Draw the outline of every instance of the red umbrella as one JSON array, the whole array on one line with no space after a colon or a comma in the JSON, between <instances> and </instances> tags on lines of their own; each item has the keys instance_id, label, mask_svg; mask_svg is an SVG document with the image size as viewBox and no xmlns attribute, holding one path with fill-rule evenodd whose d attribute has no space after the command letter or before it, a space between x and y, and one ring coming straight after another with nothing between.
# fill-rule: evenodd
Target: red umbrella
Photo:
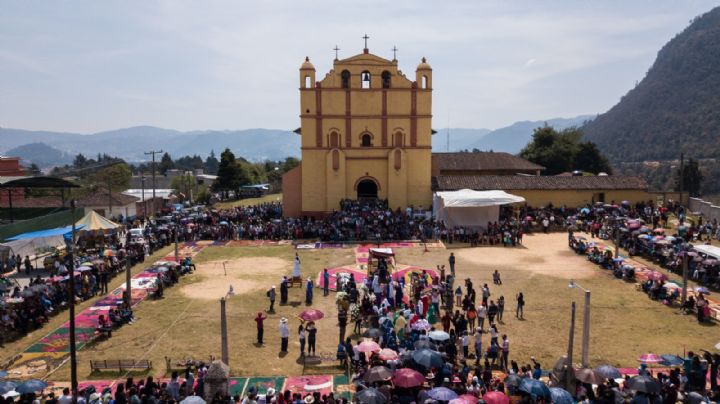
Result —
<instances>
[{"instance_id":1,"label":"red umbrella","mask_svg":"<svg viewBox=\"0 0 720 404\"><path fill-rule=\"evenodd\" d=\"M645 353L638 358L638 361L644 363L648 364L659 363L663 362L663 358L662 358L658 355L651 353Z\"/></svg>"},{"instance_id":2,"label":"red umbrella","mask_svg":"<svg viewBox=\"0 0 720 404\"><path fill-rule=\"evenodd\" d=\"M380 351L378 355L381 360L386 360L384 361L390 360L394 360L398 359L398 354L394 350L387 348L385 348Z\"/></svg>"},{"instance_id":3,"label":"red umbrella","mask_svg":"<svg viewBox=\"0 0 720 404\"><path fill-rule=\"evenodd\" d=\"M488 404L509 404L510 400L508 396L498 391L491 391L482 396L484 401Z\"/></svg>"},{"instance_id":4,"label":"red umbrella","mask_svg":"<svg viewBox=\"0 0 720 404\"><path fill-rule=\"evenodd\" d=\"M315 321L323 318L324 317L324 313L316 309L309 309L305 310L299 314L299 318L306 321Z\"/></svg>"},{"instance_id":5,"label":"red umbrella","mask_svg":"<svg viewBox=\"0 0 720 404\"><path fill-rule=\"evenodd\" d=\"M360 343L357 347L358 351L366 353L371 352L379 352L381 349L380 345L375 342L370 340L371 341L364 341Z\"/></svg>"},{"instance_id":6,"label":"red umbrella","mask_svg":"<svg viewBox=\"0 0 720 404\"><path fill-rule=\"evenodd\" d=\"M425 382L425 377L419 372L415 370L407 368L397 369L392 378L392 381L394 385L399 387L408 388L420 386Z\"/></svg>"}]
</instances>

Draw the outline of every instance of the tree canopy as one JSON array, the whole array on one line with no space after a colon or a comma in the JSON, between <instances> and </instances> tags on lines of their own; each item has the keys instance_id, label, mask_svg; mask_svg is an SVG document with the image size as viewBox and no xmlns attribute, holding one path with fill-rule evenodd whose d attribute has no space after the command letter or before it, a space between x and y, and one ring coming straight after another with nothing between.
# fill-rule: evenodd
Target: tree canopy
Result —
<instances>
[{"instance_id":1,"label":"tree canopy","mask_svg":"<svg viewBox=\"0 0 720 404\"><path fill-rule=\"evenodd\" d=\"M602 154L594 143L581 141L583 135L581 130L575 127L558 131L548 125L535 129L532 139L521 151L519 156L525 159L545 167L545 174L552 175L579 170L596 174L603 172L611 174L612 169L606 157Z\"/></svg>"}]
</instances>

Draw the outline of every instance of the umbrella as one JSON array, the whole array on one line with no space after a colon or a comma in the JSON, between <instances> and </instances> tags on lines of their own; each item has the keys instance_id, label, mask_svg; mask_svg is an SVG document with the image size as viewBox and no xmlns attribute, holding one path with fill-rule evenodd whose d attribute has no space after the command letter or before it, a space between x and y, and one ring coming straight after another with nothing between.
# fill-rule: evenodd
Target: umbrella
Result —
<instances>
[{"instance_id":1,"label":"umbrella","mask_svg":"<svg viewBox=\"0 0 720 404\"><path fill-rule=\"evenodd\" d=\"M663 228L655 228L653 231L654 233L659 234L663 234L665 233L665 229Z\"/></svg>"},{"instance_id":2,"label":"umbrella","mask_svg":"<svg viewBox=\"0 0 720 404\"><path fill-rule=\"evenodd\" d=\"M415 370L408 368L403 368L396 371L392 378L392 381L394 385L399 387L408 388L420 386L425 382L425 377L419 372Z\"/></svg>"},{"instance_id":3,"label":"umbrella","mask_svg":"<svg viewBox=\"0 0 720 404\"><path fill-rule=\"evenodd\" d=\"M510 374L504 379L504 383L509 386L517 387L520 385L521 379L517 374Z\"/></svg>"},{"instance_id":4,"label":"umbrella","mask_svg":"<svg viewBox=\"0 0 720 404\"><path fill-rule=\"evenodd\" d=\"M634 230L638 229L643 226L638 222L631 222L633 223L628 223L628 225L627 225L629 229Z\"/></svg>"},{"instance_id":5,"label":"umbrella","mask_svg":"<svg viewBox=\"0 0 720 404\"><path fill-rule=\"evenodd\" d=\"M571 394L567 391L561 388L557 387L551 387L550 389L551 399L552 403L557 404L573 404L574 400Z\"/></svg>"},{"instance_id":6,"label":"umbrella","mask_svg":"<svg viewBox=\"0 0 720 404\"><path fill-rule=\"evenodd\" d=\"M690 392L687 396L687 402L691 404L710 403L709 399L698 392L693 391L695 392Z\"/></svg>"},{"instance_id":7,"label":"umbrella","mask_svg":"<svg viewBox=\"0 0 720 404\"><path fill-rule=\"evenodd\" d=\"M381 349L379 345L376 342L372 341L362 341L357 347L358 351L367 353L368 352L379 352Z\"/></svg>"},{"instance_id":8,"label":"umbrella","mask_svg":"<svg viewBox=\"0 0 720 404\"><path fill-rule=\"evenodd\" d=\"M220 220L219 225L226 226L230 224L226 221L221 221Z\"/></svg>"},{"instance_id":9,"label":"umbrella","mask_svg":"<svg viewBox=\"0 0 720 404\"><path fill-rule=\"evenodd\" d=\"M414 342L414 347L416 350L423 349L427 349L436 350L437 348L436 344L435 344L431 341L428 339L420 339Z\"/></svg>"},{"instance_id":10,"label":"umbrella","mask_svg":"<svg viewBox=\"0 0 720 404\"><path fill-rule=\"evenodd\" d=\"M374 328L368 328L362 335L363 337L368 338L379 338L382 336L382 332L380 329Z\"/></svg>"},{"instance_id":11,"label":"umbrella","mask_svg":"<svg viewBox=\"0 0 720 404\"><path fill-rule=\"evenodd\" d=\"M358 403L365 404L383 404L387 401L385 396L375 388L367 388L357 393L356 396Z\"/></svg>"},{"instance_id":12,"label":"umbrella","mask_svg":"<svg viewBox=\"0 0 720 404\"><path fill-rule=\"evenodd\" d=\"M181 403L179 404L206 404L206 402L202 397L198 396L189 396L179 402Z\"/></svg>"},{"instance_id":13,"label":"umbrella","mask_svg":"<svg viewBox=\"0 0 720 404\"><path fill-rule=\"evenodd\" d=\"M695 289L696 293L704 294L709 295L710 293L709 289L701 286L702 287L696 287Z\"/></svg>"},{"instance_id":14,"label":"umbrella","mask_svg":"<svg viewBox=\"0 0 720 404\"><path fill-rule=\"evenodd\" d=\"M510 400L508 396L498 391L491 391L483 395L482 399L488 404L509 404Z\"/></svg>"},{"instance_id":15,"label":"umbrella","mask_svg":"<svg viewBox=\"0 0 720 404\"><path fill-rule=\"evenodd\" d=\"M106 257L111 257L115 256L115 252L114 251L110 249L106 249L105 251L104 249L103 256Z\"/></svg>"},{"instance_id":16,"label":"umbrella","mask_svg":"<svg viewBox=\"0 0 720 404\"><path fill-rule=\"evenodd\" d=\"M323 318L324 317L324 313L319 310L315 309L307 309L305 310L299 314L299 316L302 320L309 321L316 321Z\"/></svg>"},{"instance_id":17,"label":"umbrella","mask_svg":"<svg viewBox=\"0 0 720 404\"><path fill-rule=\"evenodd\" d=\"M532 221L535 219L531 216L526 216L525 219L527 221Z\"/></svg>"},{"instance_id":18,"label":"umbrella","mask_svg":"<svg viewBox=\"0 0 720 404\"><path fill-rule=\"evenodd\" d=\"M465 394L461 395L457 398L450 401L450 403L455 404L477 404L478 402L478 398L470 394Z\"/></svg>"},{"instance_id":19,"label":"umbrella","mask_svg":"<svg viewBox=\"0 0 720 404\"><path fill-rule=\"evenodd\" d=\"M623 262L624 260L624 258L620 257L616 258L615 259L614 257L613 262Z\"/></svg>"},{"instance_id":20,"label":"umbrella","mask_svg":"<svg viewBox=\"0 0 720 404\"><path fill-rule=\"evenodd\" d=\"M662 364L666 366L678 366L684 364L684 359L679 357L679 356L671 354L667 354L663 355L660 356L663 360Z\"/></svg>"},{"instance_id":21,"label":"umbrella","mask_svg":"<svg viewBox=\"0 0 720 404\"><path fill-rule=\"evenodd\" d=\"M37 392L42 390L48 386L47 382L37 379L32 379L24 382L17 386L14 390L22 394L31 393Z\"/></svg>"},{"instance_id":22,"label":"umbrella","mask_svg":"<svg viewBox=\"0 0 720 404\"><path fill-rule=\"evenodd\" d=\"M428 335L430 339L438 341L444 341L449 340L450 337L449 334L443 331L435 330L437 331L431 331Z\"/></svg>"},{"instance_id":23,"label":"umbrella","mask_svg":"<svg viewBox=\"0 0 720 404\"><path fill-rule=\"evenodd\" d=\"M431 326L426 319L420 319L411 325L411 328L415 330L426 330L426 331L431 329Z\"/></svg>"},{"instance_id":24,"label":"umbrella","mask_svg":"<svg viewBox=\"0 0 720 404\"><path fill-rule=\"evenodd\" d=\"M663 362L663 359L659 356L655 354L651 353L645 353L638 358L638 361L644 363L648 364L655 363L659 363Z\"/></svg>"},{"instance_id":25,"label":"umbrella","mask_svg":"<svg viewBox=\"0 0 720 404\"><path fill-rule=\"evenodd\" d=\"M370 383L382 381L386 381L391 379L393 375L392 371L386 367L382 366L375 366L365 373L364 380Z\"/></svg>"},{"instance_id":26,"label":"umbrella","mask_svg":"<svg viewBox=\"0 0 720 404\"><path fill-rule=\"evenodd\" d=\"M702 261L702 264L706 266L712 266L717 265L718 261L719 260L713 259L706 259Z\"/></svg>"},{"instance_id":27,"label":"umbrella","mask_svg":"<svg viewBox=\"0 0 720 404\"><path fill-rule=\"evenodd\" d=\"M79 272L83 272L92 270L92 268L88 266L84 265L75 269L75 271Z\"/></svg>"},{"instance_id":28,"label":"umbrella","mask_svg":"<svg viewBox=\"0 0 720 404\"><path fill-rule=\"evenodd\" d=\"M420 365L428 369L433 368L433 367L438 368L443 365L443 361L441 356L438 352L432 351L428 349L421 349L413 352L412 357L415 362Z\"/></svg>"},{"instance_id":29,"label":"umbrella","mask_svg":"<svg viewBox=\"0 0 720 404\"><path fill-rule=\"evenodd\" d=\"M542 382L538 380L530 378L523 378L520 383L519 390L534 396L540 396L550 399L551 395L549 388Z\"/></svg>"},{"instance_id":30,"label":"umbrella","mask_svg":"<svg viewBox=\"0 0 720 404\"><path fill-rule=\"evenodd\" d=\"M437 387L428 391L428 396L435 400L440 401L449 401L458 398L458 394L448 388L444 387Z\"/></svg>"},{"instance_id":31,"label":"umbrella","mask_svg":"<svg viewBox=\"0 0 720 404\"><path fill-rule=\"evenodd\" d=\"M657 271L651 271L646 275L647 279L655 281L663 281L668 279L667 275L664 274Z\"/></svg>"},{"instance_id":32,"label":"umbrella","mask_svg":"<svg viewBox=\"0 0 720 404\"><path fill-rule=\"evenodd\" d=\"M647 393L660 393L661 387L660 383L651 377L644 375L638 375L628 380L626 384L626 388L632 390Z\"/></svg>"},{"instance_id":33,"label":"umbrella","mask_svg":"<svg viewBox=\"0 0 720 404\"><path fill-rule=\"evenodd\" d=\"M8 373L5 371L0 371L0 378L2 378L7 377Z\"/></svg>"},{"instance_id":34,"label":"umbrella","mask_svg":"<svg viewBox=\"0 0 720 404\"><path fill-rule=\"evenodd\" d=\"M600 365L594 369L596 373L600 374L606 379L615 379L622 378L621 372L616 368L612 366L608 365Z\"/></svg>"},{"instance_id":35,"label":"umbrella","mask_svg":"<svg viewBox=\"0 0 720 404\"><path fill-rule=\"evenodd\" d=\"M387 348L385 348L380 351L378 355L381 360L386 360L384 361L390 360L394 360L398 359L398 354L394 350Z\"/></svg>"},{"instance_id":36,"label":"umbrella","mask_svg":"<svg viewBox=\"0 0 720 404\"><path fill-rule=\"evenodd\" d=\"M602 375L597 373L592 369L586 368L581 369L575 369L575 375L576 379L584 383L600 385L606 378Z\"/></svg>"},{"instance_id":37,"label":"umbrella","mask_svg":"<svg viewBox=\"0 0 720 404\"><path fill-rule=\"evenodd\" d=\"M716 344L715 347L716 349L720 350L720 342Z\"/></svg>"},{"instance_id":38,"label":"umbrella","mask_svg":"<svg viewBox=\"0 0 720 404\"><path fill-rule=\"evenodd\" d=\"M17 384L13 382L9 381L0 381L0 394L5 394L11 391L14 391L17 386Z\"/></svg>"},{"instance_id":39,"label":"umbrella","mask_svg":"<svg viewBox=\"0 0 720 404\"><path fill-rule=\"evenodd\" d=\"M12 390L7 393L2 395L3 398L9 399L13 399L16 397L20 396L21 394L16 391ZM12 403L12 400L11 401Z\"/></svg>"}]
</instances>

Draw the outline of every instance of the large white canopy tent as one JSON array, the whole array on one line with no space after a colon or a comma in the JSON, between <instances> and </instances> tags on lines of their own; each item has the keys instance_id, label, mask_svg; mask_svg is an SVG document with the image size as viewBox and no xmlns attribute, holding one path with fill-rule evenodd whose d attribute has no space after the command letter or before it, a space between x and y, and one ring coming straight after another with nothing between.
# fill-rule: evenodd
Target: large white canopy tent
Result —
<instances>
[{"instance_id":1,"label":"large white canopy tent","mask_svg":"<svg viewBox=\"0 0 720 404\"><path fill-rule=\"evenodd\" d=\"M498 220L501 205L525 202L524 198L498 190L486 191L475 191L468 189L464 189L456 191L436 192L433 198L433 212L436 219L444 222L446 226L486 227L488 222L494 222Z\"/></svg>"}]
</instances>

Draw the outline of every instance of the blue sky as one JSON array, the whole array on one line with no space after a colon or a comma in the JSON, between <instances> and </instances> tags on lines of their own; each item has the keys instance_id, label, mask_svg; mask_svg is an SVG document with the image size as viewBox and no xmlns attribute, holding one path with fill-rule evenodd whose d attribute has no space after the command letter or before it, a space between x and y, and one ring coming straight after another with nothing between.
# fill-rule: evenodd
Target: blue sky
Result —
<instances>
[{"instance_id":1,"label":"blue sky","mask_svg":"<svg viewBox=\"0 0 720 404\"><path fill-rule=\"evenodd\" d=\"M397 45L400 68L408 75L425 55L434 70L434 127L498 128L519 120L535 120L604 112L640 80L653 62L658 50L693 18L720 4L720 0L692 1L639 0L635 1L340 1L111 1L0 1L0 127L54 130L86 133L138 125L151 125L180 130L211 129L280 128L295 129L299 124L298 68L306 55L310 57L321 77L331 68L336 43L341 48L340 58L362 52L364 33L370 35L369 51L391 59L393 45Z\"/></svg>"}]
</instances>

